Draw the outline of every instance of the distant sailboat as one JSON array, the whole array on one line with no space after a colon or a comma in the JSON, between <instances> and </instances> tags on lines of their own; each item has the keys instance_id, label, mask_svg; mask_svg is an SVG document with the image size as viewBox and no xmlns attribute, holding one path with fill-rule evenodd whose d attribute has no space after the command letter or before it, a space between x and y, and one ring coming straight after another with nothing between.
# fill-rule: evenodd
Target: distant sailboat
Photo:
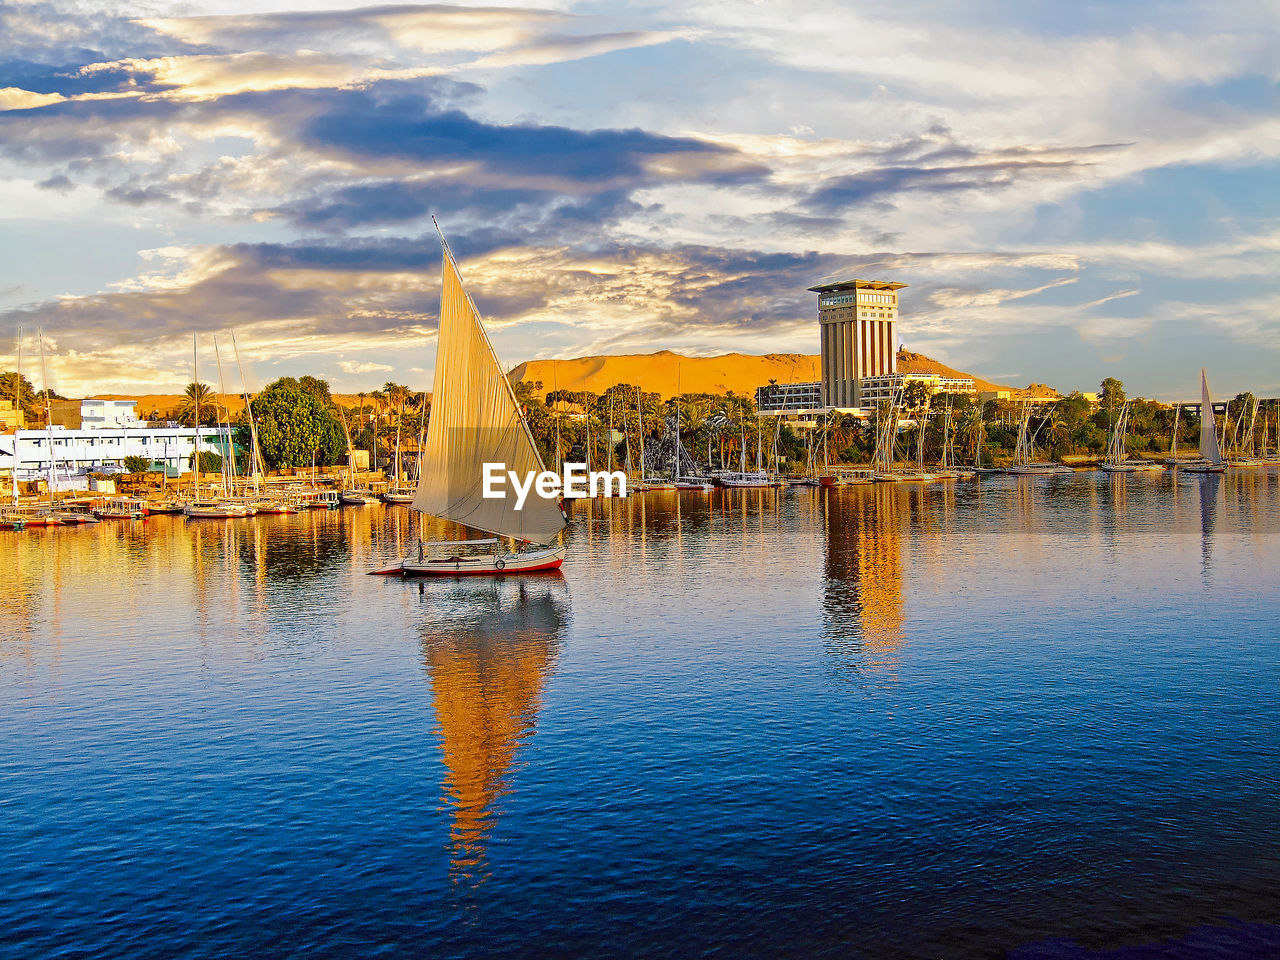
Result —
<instances>
[{"instance_id":1,"label":"distant sailboat","mask_svg":"<svg viewBox=\"0 0 1280 960\"><path fill-rule=\"evenodd\" d=\"M478 311L463 287L455 261L443 236L442 295L431 415L421 459L421 475L411 509L492 535L490 539L426 542L420 539L416 555L403 559L399 566L383 573L448 576L505 574L559 569L566 553L563 544L552 544L565 528L565 516L558 500L531 494L519 510L514 497L484 498L482 480L486 463L500 463L520 477L546 470L510 384L484 330ZM516 542L515 550L504 549L503 538Z\"/></svg>"},{"instance_id":2,"label":"distant sailboat","mask_svg":"<svg viewBox=\"0 0 1280 960\"><path fill-rule=\"evenodd\" d=\"M1192 473L1223 473L1225 469L1217 436L1215 418L1205 368L1202 369L1201 428L1199 450L1202 461L1179 465L1180 468Z\"/></svg>"}]
</instances>

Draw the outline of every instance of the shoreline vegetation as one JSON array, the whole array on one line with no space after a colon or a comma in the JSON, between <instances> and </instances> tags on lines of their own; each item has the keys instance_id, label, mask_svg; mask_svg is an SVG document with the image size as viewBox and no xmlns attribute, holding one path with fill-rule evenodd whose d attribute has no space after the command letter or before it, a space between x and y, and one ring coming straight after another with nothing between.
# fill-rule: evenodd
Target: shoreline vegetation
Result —
<instances>
[{"instance_id":1,"label":"shoreline vegetation","mask_svg":"<svg viewBox=\"0 0 1280 960\"><path fill-rule=\"evenodd\" d=\"M746 467L769 470L782 477L810 473L823 461L831 468L866 468L873 462L881 410L868 418L835 411L798 424L758 413L753 398L735 393L687 392L667 398L636 383L616 383L601 391L548 389L544 381L514 378L513 386L538 448L549 468L568 461L620 468L635 476L672 473L679 444L680 472L687 475ZM430 416L430 394L388 381L381 389L349 395L333 395L326 380L307 376L277 379L250 397L262 462L269 474L292 475L303 468L324 470L347 462L348 429L351 449L367 452L370 473L396 483L413 479L419 442ZM1034 400L1029 419L1038 456L1071 466L1088 467L1102 462L1119 409L1129 401L1126 444L1133 459L1168 460L1176 423L1179 458L1192 456L1199 432L1199 416L1156 401L1126 398L1122 381L1110 377L1100 384L1097 403L1080 393ZM900 421L893 461L938 463L948 440L958 461L1000 467L1011 462L1027 400L982 399L973 393L930 393L927 384L915 380L906 385L896 411ZM202 424L229 430L236 445L238 475L247 473L252 441L242 395L215 394L207 384L192 384L166 408L139 408L139 419L192 425L198 398ZM1276 450L1280 411L1244 392L1227 402L1225 439L1240 451ZM30 427L43 427L44 396L8 372L0 376L0 398L19 397ZM127 463L130 475L146 475L143 463ZM398 448L402 467L398 477L391 468Z\"/></svg>"}]
</instances>

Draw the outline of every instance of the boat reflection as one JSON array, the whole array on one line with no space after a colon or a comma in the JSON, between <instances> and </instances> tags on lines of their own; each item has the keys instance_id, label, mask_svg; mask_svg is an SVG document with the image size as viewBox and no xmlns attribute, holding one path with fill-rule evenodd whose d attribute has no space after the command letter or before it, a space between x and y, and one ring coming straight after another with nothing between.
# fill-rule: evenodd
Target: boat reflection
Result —
<instances>
[{"instance_id":1,"label":"boat reflection","mask_svg":"<svg viewBox=\"0 0 1280 960\"><path fill-rule=\"evenodd\" d=\"M465 580L420 584L422 656L433 694L440 745L447 772L441 801L451 809L450 872L453 882L476 887L489 877L487 847L499 815L501 798L511 790L520 743L533 734L545 684L551 673L569 624L569 596L564 578L557 574L485 581Z\"/></svg>"},{"instance_id":2,"label":"boat reflection","mask_svg":"<svg viewBox=\"0 0 1280 960\"><path fill-rule=\"evenodd\" d=\"M1200 474L1196 479L1199 489L1201 556L1201 579L1207 585L1212 583L1212 550L1222 478L1217 474Z\"/></svg>"},{"instance_id":3,"label":"boat reflection","mask_svg":"<svg viewBox=\"0 0 1280 960\"><path fill-rule=\"evenodd\" d=\"M823 606L826 647L835 660L837 672L857 676L868 670L884 670L896 663L896 652L904 637L903 552L912 496L919 496L919 491L901 490L890 484L874 484L833 491L826 497L826 544Z\"/></svg>"}]
</instances>

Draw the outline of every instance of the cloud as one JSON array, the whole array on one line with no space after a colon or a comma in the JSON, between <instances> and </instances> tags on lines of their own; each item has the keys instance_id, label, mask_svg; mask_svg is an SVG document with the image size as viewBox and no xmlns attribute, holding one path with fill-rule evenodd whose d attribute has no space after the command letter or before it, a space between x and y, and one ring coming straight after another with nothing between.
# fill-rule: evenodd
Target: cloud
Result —
<instances>
[{"instance_id":1,"label":"cloud","mask_svg":"<svg viewBox=\"0 0 1280 960\"><path fill-rule=\"evenodd\" d=\"M357 375L380 372L389 372L395 369L392 365L373 362L363 362L342 360L337 362L337 366L346 374Z\"/></svg>"},{"instance_id":2,"label":"cloud","mask_svg":"<svg viewBox=\"0 0 1280 960\"><path fill-rule=\"evenodd\" d=\"M0 91L0 111L24 110L47 105L64 99L60 93L38 93L16 87L2 87Z\"/></svg>"}]
</instances>

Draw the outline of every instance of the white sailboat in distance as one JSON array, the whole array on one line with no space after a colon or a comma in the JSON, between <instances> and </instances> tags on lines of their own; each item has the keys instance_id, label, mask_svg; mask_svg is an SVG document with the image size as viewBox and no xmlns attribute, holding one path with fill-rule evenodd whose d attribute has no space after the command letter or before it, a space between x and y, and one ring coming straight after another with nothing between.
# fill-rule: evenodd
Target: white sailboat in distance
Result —
<instances>
[{"instance_id":1,"label":"white sailboat in distance","mask_svg":"<svg viewBox=\"0 0 1280 960\"><path fill-rule=\"evenodd\" d=\"M1224 473L1225 469L1217 436L1215 418L1207 380L1207 372L1202 367L1202 388L1201 421L1199 451L1202 459L1198 462L1179 464L1180 469L1193 473Z\"/></svg>"},{"instance_id":2,"label":"white sailboat in distance","mask_svg":"<svg viewBox=\"0 0 1280 960\"><path fill-rule=\"evenodd\" d=\"M432 406L421 462L420 477L411 510L448 520L490 536L486 539L454 541L418 541L416 554L403 559L397 567L379 572L418 576L497 575L551 571L561 567L565 554L564 544L556 542L565 527L565 516L558 498L547 498L531 492L521 505L509 489L503 497L484 497L484 464L500 463L519 476L540 475L546 470L513 391L483 327L479 313L464 288L452 254L442 234L442 292Z\"/></svg>"}]
</instances>

